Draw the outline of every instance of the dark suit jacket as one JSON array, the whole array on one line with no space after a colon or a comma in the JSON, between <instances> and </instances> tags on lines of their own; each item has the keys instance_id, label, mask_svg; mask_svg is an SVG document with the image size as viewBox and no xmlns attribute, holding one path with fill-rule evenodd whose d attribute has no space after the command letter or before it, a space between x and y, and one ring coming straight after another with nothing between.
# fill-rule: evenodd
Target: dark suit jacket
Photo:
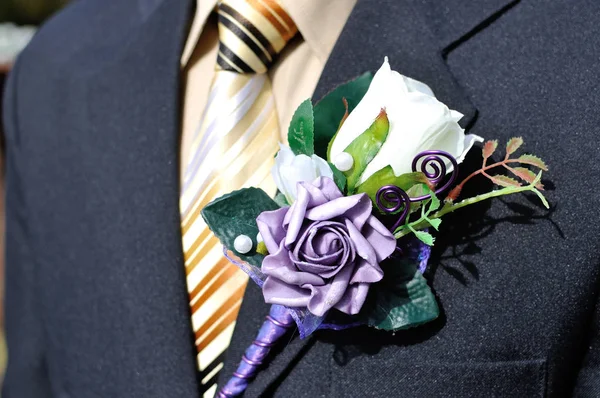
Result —
<instances>
[{"instance_id":1,"label":"dark suit jacket","mask_svg":"<svg viewBox=\"0 0 600 398\"><path fill-rule=\"evenodd\" d=\"M428 325L394 335L361 328L338 333L318 332L306 340L294 338L253 383L246 396L311 397L527 397L600 396L600 351L598 297L600 278L598 266L600 146L600 3L596 0L359 0L323 73L315 98L356 75L378 68L386 54L398 71L428 83L444 103L466 114L464 123L475 134L504 141L513 136L524 136L527 148L551 164L545 187L553 208L548 214L529 196L511 197L466 210L445 219L427 275L440 302L443 316ZM180 118L180 54L190 18L191 0L80 0L45 25L19 59L7 85L5 111L7 142L7 273L6 322L10 359L3 389L4 398L171 397L200 397L182 259L178 203L178 165ZM249 286L222 378L228 377L268 311L257 288ZM462 170L477 167L478 155L472 153Z\"/></svg>"}]
</instances>

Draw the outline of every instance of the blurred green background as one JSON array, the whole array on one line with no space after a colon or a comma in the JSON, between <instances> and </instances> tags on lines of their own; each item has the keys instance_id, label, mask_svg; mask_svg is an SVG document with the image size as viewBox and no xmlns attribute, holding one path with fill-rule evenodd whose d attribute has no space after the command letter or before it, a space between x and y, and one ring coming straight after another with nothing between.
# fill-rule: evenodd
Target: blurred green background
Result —
<instances>
[{"instance_id":1,"label":"blurred green background","mask_svg":"<svg viewBox=\"0 0 600 398\"><path fill-rule=\"evenodd\" d=\"M25 24L38 25L58 9L67 3L67 0L0 0L0 22L5 22L9 21L20 25Z\"/></svg>"}]
</instances>

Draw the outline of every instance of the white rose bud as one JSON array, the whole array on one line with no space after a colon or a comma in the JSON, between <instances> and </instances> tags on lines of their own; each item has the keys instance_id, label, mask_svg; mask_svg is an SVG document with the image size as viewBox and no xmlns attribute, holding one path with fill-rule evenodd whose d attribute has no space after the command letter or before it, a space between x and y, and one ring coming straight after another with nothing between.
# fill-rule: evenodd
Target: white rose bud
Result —
<instances>
[{"instance_id":1,"label":"white rose bud","mask_svg":"<svg viewBox=\"0 0 600 398\"><path fill-rule=\"evenodd\" d=\"M368 129L382 109L386 110L390 125L390 129L386 140L377 154L367 166L360 179L359 184L364 182L373 174L390 164L396 176L411 172L411 164L416 155L427 150L441 150L450 153L460 163L476 141L484 141L480 136L466 135L458 123L463 115L456 111L450 109L443 103L436 99L431 89L425 84L402 75L391 70L387 57L382 66L375 75L366 94L343 124L331 146L330 159L334 159L344 151L352 141ZM453 169L448 162L448 173Z\"/></svg>"},{"instance_id":2,"label":"white rose bud","mask_svg":"<svg viewBox=\"0 0 600 398\"><path fill-rule=\"evenodd\" d=\"M309 156L303 154L299 155L295 155L289 147L280 144L280 150L275 159L275 164L272 169L272 175L279 190L283 193L290 204L296 200L297 194L297 183L306 181L311 182L320 177L328 177L333 179L333 173L327 162L323 159L315 155Z\"/></svg>"}]
</instances>

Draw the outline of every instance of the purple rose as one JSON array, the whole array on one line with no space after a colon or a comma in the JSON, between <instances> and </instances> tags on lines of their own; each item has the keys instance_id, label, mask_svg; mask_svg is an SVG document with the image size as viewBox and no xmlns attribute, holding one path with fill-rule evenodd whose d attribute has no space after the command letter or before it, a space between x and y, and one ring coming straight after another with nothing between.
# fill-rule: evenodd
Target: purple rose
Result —
<instances>
[{"instance_id":1,"label":"purple rose","mask_svg":"<svg viewBox=\"0 0 600 398\"><path fill-rule=\"evenodd\" d=\"M384 276L379 263L393 253L396 245L395 237L372 215L372 203L366 194L344 197L331 178L321 177L312 183L300 182L297 187L297 199L291 207L261 213L257 219L258 227L270 254L263 260L262 271L267 277L263 286L263 294L267 303L296 307L305 307L316 316L322 316L333 307L347 314L355 314L359 312L366 299L370 284L381 280Z\"/></svg>"}]
</instances>

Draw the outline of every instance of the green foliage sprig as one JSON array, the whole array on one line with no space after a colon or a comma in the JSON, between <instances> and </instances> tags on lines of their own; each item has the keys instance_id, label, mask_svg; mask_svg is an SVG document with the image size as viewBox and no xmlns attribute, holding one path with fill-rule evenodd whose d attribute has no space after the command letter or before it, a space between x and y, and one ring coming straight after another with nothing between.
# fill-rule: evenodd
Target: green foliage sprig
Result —
<instances>
[{"instance_id":1,"label":"green foliage sprig","mask_svg":"<svg viewBox=\"0 0 600 398\"><path fill-rule=\"evenodd\" d=\"M421 206L421 217L412 221L408 220L394 232L397 239L409 234L414 233L417 238L429 245L433 245L435 239L427 232L422 230L430 227L439 228L443 216L464 207L493 198L518 193L531 192L537 195L545 207L549 208L548 202L542 193L543 187L541 181L542 171L547 171L548 167L543 160L534 155L524 154L517 158L510 158L524 143L520 136L509 140L506 146L506 152L504 158L498 162L488 164L488 160L496 150L498 146L497 140L487 141L482 148L483 162L482 167L472 173L450 191L440 210L440 202L434 195ZM460 195L465 184L477 175L482 175L503 188L483 194L468 198L456 203L454 202ZM489 174L489 170L501 167L526 183L526 186L516 179L507 175L499 174ZM533 166L541 170L536 173L522 165Z\"/></svg>"}]
</instances>

